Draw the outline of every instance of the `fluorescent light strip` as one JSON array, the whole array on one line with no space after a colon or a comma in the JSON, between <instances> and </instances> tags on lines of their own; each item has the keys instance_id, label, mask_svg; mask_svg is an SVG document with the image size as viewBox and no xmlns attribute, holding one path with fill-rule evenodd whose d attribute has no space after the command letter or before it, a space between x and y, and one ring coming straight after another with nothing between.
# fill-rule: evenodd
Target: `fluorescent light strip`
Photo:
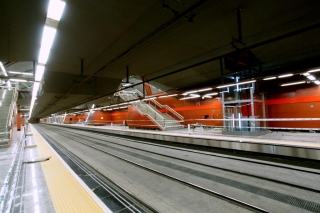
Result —
<instances>
[{"instance_id":1,"label":"fluorescent light strip","mask_svg":"<svg viewBox=\"0 0 320 213\"><path fill-rule=\"evenodd\" d=\"M44 74L45 68L45 66L41 65L37 65L36 70L35 77L35 81L41 81Z\"/></svg>"},{"instance_id":2,"label":"fluorescent light strip","mask_svg":"<svg viewBox=\"0 0 320 213\"><path fill-rule=\"evenodd\" d=\"M216 87L217 88L223 88L232 86L245 84L250 83L256 82L256 80L251 80L253 81L249 81L237 83L234 84L224 85Z\"/></svg>"},{"instance_id":3,"label":"fluorescent light strip","mask_svg":"<svg viewBox=\"0 0 320 213\"><path fill-rule=\"evenodd\" d=\"M293 76L293 74L287 74L283 75L277 77L279 78L283 78Z\"/></svg>"},{"instance_id":4,"label":"fluorescent light strip","mask_svg":"<svg viewBox=\"0 0 320 213\"><path fill-rule=\"evenodd\" d=\"M312 73L313 72L319 72L320 70L320 69L313 69L315 70L311 70L307 71Z\"/></svg>"},{"instance_id":5,"label":"fluorescent light strip","mask_svg":"<svg viewBox=\"0 0 320 213\"><path fill-rule=\"evenodd\" d=\"M198 97L184 97L186 98L182 98L179 100L184 100L189 99L200 98Z\"/></svg>"},{"instance_id":6,"label":"fluorescent light strip","mask_svg":"<svg viewBox=\"0 0 320 213\"><path fill-rule=\"evenodd\" d=\"M2 62L0 62L0 66L2 71L5 76L8 76L6 71L4 67Z\"/></svg>"},{"instance_id":7,"label":"fluorescent light strip","mask_svg":"<svg viewBox=\"0 0 320 213\"><path fill-rule=\"evenodd\" d=\"M200 95L198 94L190 94L190 96L195 97L200 97Z\"/></svg>"},{"instance_id":8,"label":"fluorescent light strip","mask_svg":"<svg viewBox=\"0 0 320 213\"><path fill-rule=\"evenodd\" d=\"M211 88L204 88L206 89L197 90L197 92L208 91L213 89Z\"/></svg>"},{"instance_id":9,"label":"fluorescent light strip","mask_svg":"<svg viewBox=\"0 0 320 213\"><path fill-rule=\"evenodd\" d=\"M197 92L199 91L196 90L192 91L186 92L183 94L188 94Z\"/></svg>"},{"instance_id":10,"label":"fluorescent light strip","mask_svg":"<svg viewBox=\"0 0 320 213\"><path fill-rule=\"evenodd\" d=\"M25 75L33 75L33 73L22 72L14 71L8 71L8 73L16 74Z\"/></svg>"},{"instance_id":11,"label":"fluorescent light strip","mask_svg":"<svg viewBox=\"0 0 320 213\"><path fill-rule=\"evenodd\" d=\"M302 84L306 82L304 81L301 81L297 82L289 83L285 84L281 84L281 86L288 86L293 85Z\"/></svg>"},{"instance_id":12,"label":"fluorescent light strip","mask_svg":"<svg viewBox=\"0 0 320 213\"><path fill-rule=\"evenodd\" d=\"M23 82L29 82L27 80L21 79L9 79L10 81Z\"/></svg>"},{"instance_id":13,"label":"fluorescent light strip","mask_svg":"<svg viewBox=\"0 0 320 213\"><path fill-rule=\"evenodd\" d=\"M177 96L179 94L170 94L172 95L167 95L167 97Z\"/></svg>"},{"instance_id":14,"label":"fluorescent light strip","mask_svg":"<svg viewBox=\"0 0 320 213\"><path fill-rule=\"evenodd\" d=\"M216 91L215 93L211 93L203 95L205 96L218 95L218 93Z\"/></svg>"},{"instance_id":15,"label":"fluorescent light strip","mask_svg":"<svg viewBox=\"0 0 320 213\"><path fill-rule=\"evenodd\" d=\"M318 80L313 82L316 83L314 84L320 85L320 81Z\"/></svg>"},{"instance_id":16,"label":"fluorescent light strip","mask_svg":"<svg viewBox=\"0 0 320 213\"><path fill-rule=\"evenodd\" d=\"M53 19L57 21L60 21L66 3L64 1L56 0L50 0L48 8L48 12L47 17Z\"/></svg>"},{"instance_id":17,"label":"fluorescent light strip","mask_svg":"<svg viewBox=\"0 0 320 213\"><path fill-rule=\"evenodd\" d=\"M262 79L264 80L270 80L278 78L276 77L269 77L267 78Z\"/></svg>"},{"instance_id":18,"label":"fluorescent light strip","mask_svg":"<svg viewBox=\"0 0 320 213\"><path fill-rule=\"evenodd\" d=\"M313 81L317 79L313 76L311 75L310 75L308 76L307 77L307 78Z\"/></svg>"},{"instance_id":19,"label":"fluorescent light strip","mask_svg":"<svg viewBox=\"0 0 320 213\"><path fill-rule=\"evenodd\" d=\"M56 28L51 27L47 25L45 25L43 33L42 38L41 44L40 51L38 59L38 62L41 64L46 64L46 63L48 59L49 55L53 42L56 32Z\"/></svg>"}]
</instances>

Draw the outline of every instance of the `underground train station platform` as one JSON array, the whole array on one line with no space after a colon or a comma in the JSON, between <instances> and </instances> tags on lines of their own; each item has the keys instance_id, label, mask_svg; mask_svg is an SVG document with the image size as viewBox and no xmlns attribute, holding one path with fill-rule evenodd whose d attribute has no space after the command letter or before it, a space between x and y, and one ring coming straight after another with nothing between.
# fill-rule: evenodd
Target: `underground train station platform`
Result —
<instances>
[{"instance_id":1,"label":"underground train station platform","mask_svg":"<svg viewBox=\"0 0 320 213\"><path fill-rule=\"evenodd\" d=\"M195 129L190 129L186 128L178 130L163 131L136 129L130 129L127 127L121 126L112 126L108 125L102 126L96 126L77 124L52 124L70 128L91 130L95 132L103 132L121 135L136 137L153 139L163 141L179 143L209 147L261 153L305 158L317 160L320 160L320 150L319 133L313 132L308 132L268 131L268 134L257 136L251 136L223 135L221 128L211 128L205 129L201 128Z\"/></svg>"},{"instance_id":2,"label":"underground train station platform","mask_svg":"<svg viewBox=\"0 0 320 213\"><path fill-rule=\"evenodd\" d=\"M263 153L275 155L281 153L290 157L298 156L302 159L319 159L319 152L320 144L317 140L319 133L302 133L274 132L263 136L238 138L233 136L222 136L220 129L200 130L177 130L165 132L136 129L129 129L119 126L88 126L78 125L40 124L30 125L27 131L16 132L10 148L1 150L1 179L5 180L2 184L2 190L12 190L12 198L7 198L6 206L1 206L1 210L9 209L9 212L49 212L163 212L164 206L169 204L159 203L162 207L150 207L150 211L143 208L133 200L131 204L115 199L107 200L106 196L96 191L100 186L95 186L83 176L95 176L95 173L79 174L78 168L73 167L70 162L53 148L51 142L48 142L54 133L44 133L43 128L47 126L60 128L62 133L65 129L90 130L93 135L105 132L109 134L136 137L141 137L172 142L215 147ZM302 170L309 172L318 177L320 174L319 170L311 168L303 168ZM4 189L6 181L14 184L14 189ZM300 212L299 210L283 207L277 212L285 212L282 210L290 210L290 212ZM310 201L314 207L311 212L318 212L319 204ZM7 177L11 172L11 167L16 171L9 181ZM246 212L248 209L239 211L231 208L229 212ZM301 168L289 165L285 167L301 170ZM260 212L272 212L259 209L249 209ZM151 182L155 184L153 179L146 179L144 183ZM319 187L315 185L313 190L317 193ZM300 202L301 198L289 198L295 200ZM310 190L311 186L300 186ZM122 186L126 188L124 183L119 180ZM292 184L299 184L293 180ZM131 187L128 191L134 191ZM311 180L316 181L313 176ZM68 154L62 151L64 155Z\"/></svg>"}]
</instances>

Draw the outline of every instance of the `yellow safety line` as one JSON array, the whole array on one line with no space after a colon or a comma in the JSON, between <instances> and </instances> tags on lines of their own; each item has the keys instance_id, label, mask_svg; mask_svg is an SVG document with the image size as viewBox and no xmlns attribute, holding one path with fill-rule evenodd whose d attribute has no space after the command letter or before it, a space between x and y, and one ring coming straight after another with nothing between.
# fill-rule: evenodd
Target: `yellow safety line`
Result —
<instances>
[{"instance_id":1,"label":"yellow safety line","mask_svg":"<svg viewBox=\"0 0 320 213\"><path fill-rule=\"evenodd\" d=\"M30 124L33 135L35 144L37 145L37 149L39 157L47 157L51 156L50 160L41 163L46 182L50 192L55 210L57 213L64 212L89 213L104 212L97 203L91 196L83 187L75 177L73 176L65 165L38 132Z\"/></svg>"}]
</instances>

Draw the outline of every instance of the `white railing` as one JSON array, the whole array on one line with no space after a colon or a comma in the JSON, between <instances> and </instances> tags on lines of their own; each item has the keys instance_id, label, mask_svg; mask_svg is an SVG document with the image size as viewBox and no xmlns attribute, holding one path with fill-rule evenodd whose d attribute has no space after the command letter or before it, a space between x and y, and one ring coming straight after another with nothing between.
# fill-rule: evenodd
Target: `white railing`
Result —
<instances>
[{"instance_id":1,"label":"white railing","mask_svg":"<svg viewBox=\"0 0 320 213\"><path fill-rule=\"evenodd\" d=\"M142 115L146 115L147 116L156 123L157 123L160 128L164 130L166 128L167 124L177 124L171 126L178 126L180 125L179 121L175 120L175 119L168 115L167 114L168 120L167 120L163 117L161 112L157 110L157 109L156 106L161 109L165 109L179 119L181 123L182 121L183 123L184 117L182 116L167 105L163 105L157 101L153 98L146 99L142 100L137 100L139 96L143 96L143 93L136 89L128 91L120 91L119 94L120 96L123 100L128 101L136 100L138 101L131 102L131 103ZM151 106L153 105L152 104L148 105L147 101L153 103L156 107Z\"/></svg>"},{"instance_id":2,"label":"white railing","mask_svg":"<svg viewBox=\"0 0 320 213\"><path fill-rule=\"evenodd\" d=\"M178 118L181 120L184 120L184 117L178 113L169 106L167 105L163 105L154 99L152 98L148 99L142 101L149 101L153 102L156 106L160 108L164 108L169 111L173 114ZM136 88L135 90L131 90L134 92L142 96L144 95L138 90Z\"/></svg>"},{"instance_id":3,"label":"white railing","mask_svg":"<svg viewBox=\"0 0 320 213\"><path fill-rule=\"evenodd\" d=\"M11 127L13 116L12 117L16 103L17 98L18 96L18 94L17 85L13 91L13 93L10 105L9 110L7 117L7 120L6 129L8 129L8 127Z\"/></svg>"}]
</instances>

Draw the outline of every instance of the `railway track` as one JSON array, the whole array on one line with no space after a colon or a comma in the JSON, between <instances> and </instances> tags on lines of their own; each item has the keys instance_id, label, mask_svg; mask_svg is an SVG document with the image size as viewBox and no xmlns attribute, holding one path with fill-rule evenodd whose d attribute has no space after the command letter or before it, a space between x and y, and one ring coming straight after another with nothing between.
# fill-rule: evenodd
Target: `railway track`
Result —
<instances>
[{"instance_id":1,"label":"railway track","mask_svg":"<svg viewBox=\"0 0 320 213\"><path fill-rule=\"evenodd\" d=\"M223 199L250 210L260 212L270 212L261 208L223 194L218 192L173 176L133 161L125 158L122 156L110 152L110 148L105 145L107 143L118 146L124 147L127 149L136 150L142 152L147 152L151 154L177 160L182 160L186 162L231 172L240 173L237 171L231 171L230 169L220 168L176 157L139 148L134 147L134 145L122 144L109 141L110 138L102 139L96 134L81 133L84 131L69 131L64 128L52 127L45 127L52 130L59 130L59 134L62 136L86 146L112 156L127 163L162 176L206 193ZM291 196L265 189L264 192L259 196L263 196L275 200L300 208L314 212L320 212L319 204ZM176 150L187 152L187 151L199 154L204 154L217 157L225 158L264 165L271 166L277 166L272 163L252 161L248 160L217 155L210 153L206 153L178 148L173 148ZM283 184L294 187L319 193L319 190L315 189L287 183L281 181L273 180L259 176L241 173L243 175ZM232 180L228 180L231 184L242 185L242 188L237 189L247 188L246 189L251 192L262 190L260 188L253 185L247 184ZM291 169L297 171L304 171L314 175L318 175L320 174L316 171L305 170L297 168L293 168L290 166L281 166L281 168ZM217 176L211 176L212 179L223 184L223 180ZM154 146L154 144L143 142L145 144ZM125 140L133 142L140 143L134 140ZM166 146L158 145L158 147L167 148ZM114 137L118 139L120 137ZM98 145L99 142L102 145Z\"/></svg>"}]
</instances>

